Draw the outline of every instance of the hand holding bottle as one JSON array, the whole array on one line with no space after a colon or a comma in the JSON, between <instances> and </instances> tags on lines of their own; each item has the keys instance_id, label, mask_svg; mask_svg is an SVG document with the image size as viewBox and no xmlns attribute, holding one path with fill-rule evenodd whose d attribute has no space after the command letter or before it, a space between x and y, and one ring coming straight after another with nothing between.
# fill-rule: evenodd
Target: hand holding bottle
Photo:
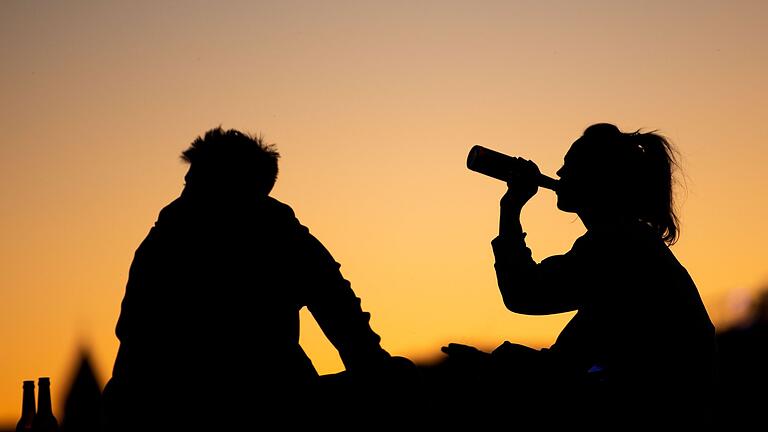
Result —
<instances>
[{"instance_id":1,"label":"hand holding bottle","mask_svg":"<svg viewBox=\"0 0 768 432\"><path fill-rule=\"evenodd\" d=\"M516 167L510 171L507 183L508 189L501 201L502 208L506 207L511 210L519 210L538 192L538 178L541 174L537 165L532 161L517 157L514 157Z\"/></svg>"}]
</instances>

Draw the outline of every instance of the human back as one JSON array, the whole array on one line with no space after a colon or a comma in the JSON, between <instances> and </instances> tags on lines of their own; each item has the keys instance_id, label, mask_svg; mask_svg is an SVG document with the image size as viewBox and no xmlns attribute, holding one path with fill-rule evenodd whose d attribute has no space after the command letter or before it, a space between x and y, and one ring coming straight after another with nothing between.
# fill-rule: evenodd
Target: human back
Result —
<instances>
[{"instance_id":1,"label":"human back","mask_svg":"<svg viewBox=\"0 0 768 432\"><path fill-rule=\"evenodd\" d=\"M587 303L564 331L556 346L563 344L586 315L594 315L596 321L586 333L601 339L595 349L614 364L614 379L648 385L662 380L671 386L677 379L690 384L694 380L711 383L715 352L714 329L693 280L668 247L679 239L680 225L675 204L674 187L679 177L679 158L671 143L664 137L654 132L622 132L614 125L602 123L590 126L571 146L559 171L558 207L562 210L577 213L587 228L581 247L586 253L571 252L581 260L579 265L592 268L593 279Z\"/></svg>"},{"instance_id":2,"label":"human back","mask_svg":"<svg viewBox=\"0 0 768 432\"><path fill-rule=\"evenodd\" d=\"M328 250L299 222L290 207L269 196L277 175L277 152L256 137L216 128L197 139L182 157L191 164L182 194L162 210L152 229L136 251L131 267L116 332L120 345L111 380L104 391L108 430L132 430L157 421L164 426L211 424L225 418L230 426L243 427L252 415L269 417L301 411L318 384L318 374L299 344L299 310L307 306L349 370L375 366L391 357L379 344L381 338L369 327L369 314L361 310L359 300ZM165 418L166 412L184 412L188 415L174 419Z\"/></svg>"},{"instance_id":3,"label":"human back","mask_svg":"<svg viewBox=\"0 0 768 432\"><path fill-rule=\"evenodd\" d=\"M137 252L139 263L147 255L147 265L132 272L127 290L146 291L152 301L136 302L137 307L160 312L145 316L141 325L146 327L143 337L151 339L162 338L157 350L177 359L176 368L188 368L193 375L207 375L203 371L213 372L220 367L222 371L244 375L246 371L257 371L264 374L261 385L271 381L309 379L316 373L298 345L299 328L298 310L306 304L306 285L299 282L295 268L301 268L301 263L289 255L299 247L296 243L300 236L308 234L295 218L289 207L269 197L247 197L241 202L212 207L210 202L185 194L163 210L154 228ZM118 336L122 334L118 323Z\"/></svg>"},{"instance_id":4,"label":"human back","mask_svg":"<svg viewBox=\"0 0 768 432\"><path fill-rule=\"evenodd\" d=\"M590 371L613 387L645 388L674 387L681 388L700 381L703 386L712 383L715 340L715 331L693 280L668 247L649 227L641 224L628 224L623 226L594 228L578 240L570 253L584 271L564 282L582 293L577 313L562 331L552 348L553 352L566 357L583 371Z\"/></svg>"}]
</instances>

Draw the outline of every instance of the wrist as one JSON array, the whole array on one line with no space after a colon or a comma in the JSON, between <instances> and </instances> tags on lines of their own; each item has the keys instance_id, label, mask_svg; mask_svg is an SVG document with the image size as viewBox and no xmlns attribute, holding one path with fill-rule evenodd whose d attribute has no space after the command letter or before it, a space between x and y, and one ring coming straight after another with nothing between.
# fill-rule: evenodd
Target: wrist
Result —
<instances>
[{"instance_id":1,"label":"wrist","mask_svg":"<svg viewBox=\"0 0 768 432\"><path fill-rule=\"evenodd\" d=\"M499 229L499 235L503 237L517 237L523 234L523 230L520 221L519 217L511 217L509 218L502 218L500 222Z\"/></svg>"}]
</instances>

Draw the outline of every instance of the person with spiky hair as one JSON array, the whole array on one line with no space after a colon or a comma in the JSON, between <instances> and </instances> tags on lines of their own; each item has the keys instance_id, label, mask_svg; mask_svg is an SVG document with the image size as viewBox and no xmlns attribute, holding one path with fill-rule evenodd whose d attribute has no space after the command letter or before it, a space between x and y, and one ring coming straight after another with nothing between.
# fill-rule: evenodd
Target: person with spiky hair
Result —
<instances>
[{"instance_id":1,"label":"person with spiky hair","mask_svg":"<svg viewBox=\"0 0 768 432\"><path fill-rule=\"evenodd\" d=\"M369 327L370 314L362 311L360 302L329 251L300 223L289 206L269 196L277 178L279 154L274 146L265 144L262 138L218 127L197 138L181 156L190 166L182 194L160 212L159 218L135 253L116 330L120 344L111 379L104 392L106 429L111 430L168 430L215 425L219 427L250 425L254 415L267 415L299 409L318 386L319 376L299 342L299 310L306 306L337 350L348 372L374 370L392 358L380 345L380 337Z\"/></svg>"}]
</instances>

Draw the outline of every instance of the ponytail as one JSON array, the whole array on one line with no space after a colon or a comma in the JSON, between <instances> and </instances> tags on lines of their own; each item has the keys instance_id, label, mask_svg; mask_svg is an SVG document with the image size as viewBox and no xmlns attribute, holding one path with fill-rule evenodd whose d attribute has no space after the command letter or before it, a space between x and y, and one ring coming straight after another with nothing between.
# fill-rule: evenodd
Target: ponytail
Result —
<instances>
[{"instance_id":1,"label":"ponytail","mask_svg":"<svg viewBox=\"0 0 768 432\"><path fill-rule=\"evenodd\" d=\"M673 146L666 138L655 131L643 134L639 130L633 133L625 134L628 144L635 147L639 153L638 163L640 170L638 178L639 188L637 198L640 205L638 217L651 226L668 245L674 244L679 239L680 227L679 220L675 210L674 193L675 174L679 169L678 156Z\"/></svg>"},{"instance_id":2,"label":"ponytail","mask_svg":"<svg viewBox=\"0 0 768 432\"><path fill-rule=\"evenodd\" d=\"M609 186L614 189L614 204L620 206L631 217L648 225L669 245L674 244L680 236L680 224L675 210L674 195L674 177L679 168L677 153L672 145L666 138L655 131L644 133L639 130L628 133L621 132L615 125L603 123L592 125L584 131L583 138L592 143L595 156L602 169L615 183Z\"/></svg>"}]
</instances>

